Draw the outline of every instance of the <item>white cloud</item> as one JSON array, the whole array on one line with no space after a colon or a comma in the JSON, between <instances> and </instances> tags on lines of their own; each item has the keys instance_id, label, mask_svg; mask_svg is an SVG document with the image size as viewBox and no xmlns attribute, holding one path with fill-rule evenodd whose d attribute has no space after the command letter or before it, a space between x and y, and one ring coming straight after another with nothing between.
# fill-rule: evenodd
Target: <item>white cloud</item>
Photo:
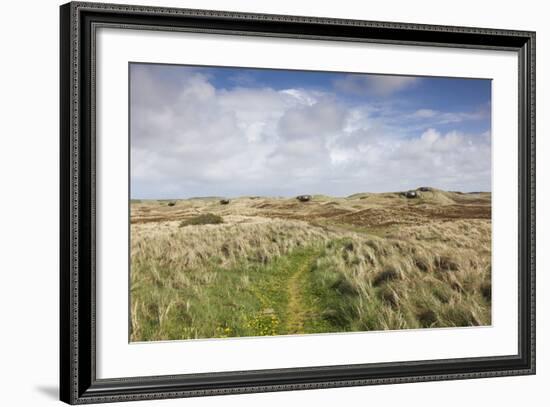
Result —
<instances>
[{"instance_id":1,"label":"white cloud","mask_svg":"<svg viewBox=\"0 0 550 407\"><path fill-rule=\"evenodd\" d=\"M438 113L437 111L430 109L418 109L413 115L414 117L421 118L431 118L437 115Z\"/></svg>"},{"instance_id":2,"label":"white cloud","mask_svg":"<svg viewBox=\"0 0 550 407\"><path fill-rule=\"evenodd\" d=\"M398 128L387 123L385 118L371 116L371 106L349 106L326 94L299 89L276 90L269 88L237 88L229 90L217 90L203 74L191 73L177 82L163 83L146 71L138 71L140 76L132 77L131 155L132 195L136 198L188 197L192 196L281 195L289 196L305 193L322 193L334 195L348 195L356 192L399 190L424 185L461 190L490 190L490 134L469 135L454 131L443 134L432 128L405 138Z\"/></svg>"},{"instance_id":3,"label":"white cloud","mask_svg":"<svg viewBox=\"0 0 550 407\"><path fill-rule=\"evenodd\" d=\"M489 117L490 113L488 109L484 107L472 112L445 112L429 109L419 109L409 116L413 119L419 119L421 120L430 119L431 123L436 124L446 124L459 123L465 121L481 120Z\"/></svg>"},{"instance_id":4,"label":"white cloud","mask_svg":"<svg viewBox=\"0 0 550 407\"><path fill-rule=\"evenodd\" d=\"M364 75L350 74L334 82L334 86L339 90L345 92L359 94L368 94L382 97L386 97L412 87L413 86L419 83L420 79L416 77L412 77L391 75Z\"/></svg>"}]
</instances>

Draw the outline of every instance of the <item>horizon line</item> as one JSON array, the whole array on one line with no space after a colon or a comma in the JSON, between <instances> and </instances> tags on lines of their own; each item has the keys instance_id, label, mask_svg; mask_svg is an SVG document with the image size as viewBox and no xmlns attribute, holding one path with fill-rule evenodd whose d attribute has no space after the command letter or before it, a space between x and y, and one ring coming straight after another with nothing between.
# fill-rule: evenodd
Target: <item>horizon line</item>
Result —
<instances>
[{"instance_id":1,"label":"horizon line","mask_svg":"<svg viewBox=\"0 0 550 407\"><path fill-rule=\"evenodd\" d=\"M211 195L197 196L197 195L185 197L161 197L157 198L139 197L130 197L130 200L178 200L201 199L220 199L227 198L232 199L256 197L259 198L277 198L288 199L303 195L309 195L313 197L318 196L325 196L333 198L348 198L354 195L365 194L390 194L394 193L397 194L409 191L419 191L422 187L414 188L395 191L373 192L363 191L354 193L347 195L332 195L320 193L308 193L293 195L256 195L252 194L246 195ZM421 192L438 192L436 191L444 192L470 194L483 193L492 193L492 191L476 190L469 191L451 190L447 190L436 188L428 187L430 191L420 191Z\"/></svg>"}]
</instances>

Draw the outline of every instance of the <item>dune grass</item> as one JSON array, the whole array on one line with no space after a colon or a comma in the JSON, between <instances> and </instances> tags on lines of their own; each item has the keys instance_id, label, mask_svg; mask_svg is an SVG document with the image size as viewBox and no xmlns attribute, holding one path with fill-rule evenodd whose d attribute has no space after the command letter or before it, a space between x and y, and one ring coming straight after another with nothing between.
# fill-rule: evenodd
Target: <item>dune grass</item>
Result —
<instances>
[{"instance_id":1,"label":"dune grass","mask_svg":"<svg viewBox=\"0 0 550 407\"><path fill-rule=\"evenodd\" d=\"M491 225L485 207L490 204L490 196L465 196L445 193L440 197L432 193L412 202L393 195L359 194L350 198L315 197L313 201L299 205L289 199L241 198L223 206L212 200L181 200L172 208L148 202L136 203L132 208L131 245L131 341L138 341L249 336L485 325L491 324Z\"/></svg>"},{"instance_id":2,"label":"dune grass","mask_svg":"<svg viewBox=\"0 0 550 407\"><path fill-rule=\"evenodd\" d=\"M218 224L223 223L223 218L217 215L209 213L201 214L188 219L186 219L180 222L179 226L182 227L193 225L197 225Z\"/></svg>"}]
</instances>

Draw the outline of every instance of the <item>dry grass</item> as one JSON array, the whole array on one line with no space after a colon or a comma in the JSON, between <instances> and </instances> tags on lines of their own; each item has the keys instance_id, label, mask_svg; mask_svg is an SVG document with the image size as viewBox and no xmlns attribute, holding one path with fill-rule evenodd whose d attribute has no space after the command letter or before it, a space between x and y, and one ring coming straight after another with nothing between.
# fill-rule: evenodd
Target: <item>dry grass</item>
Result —
<instances>
[{"instance_id":1,"label":"dry grass","mask_svg":"<svg viewBox=\"0 0 550 407\"><path fill-rule=\"evenodd\" d=\"M209 213L205 214L200 214L194 217L180 221L179 227L183 227L193 225L197 225L218 224L223 223L223 217Z\"/></svg>"},{"instance_id":2,"label":"dry grass","mask_svg":"<svg viewBox=\"0 0 550 407\"><path fill-rule=\"evenodd\" d=\"M347 198L315 196L308 202L279 198L241 197L224 206L215 198L179 200L172 207L161 201L144 201L131 203L131 266L132 340L152 340L296 333L296 325L303 331L297 333L485 325L491 323L491 249L490 194L462 194L434 190L421 193L418 199L408 199L397 194L356 194ZM218 220L212 224L192 224L205 217ZM289 308L302 319L290 318ZM299 279L294 270L302 270Z\"/></svg>"}]
</instances>

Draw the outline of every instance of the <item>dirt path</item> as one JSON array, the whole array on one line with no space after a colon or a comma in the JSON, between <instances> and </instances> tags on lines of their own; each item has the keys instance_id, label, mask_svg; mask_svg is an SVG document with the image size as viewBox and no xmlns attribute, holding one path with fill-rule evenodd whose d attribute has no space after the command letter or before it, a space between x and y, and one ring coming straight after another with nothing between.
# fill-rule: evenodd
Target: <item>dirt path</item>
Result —
<instances>
[{"instance_id":1,"label":"dirt path","mask_svg":"<svg viewBox=\"0 0 550 407\"><path fill-rule=\"evenodd\" d=\"M315 259L315 253L311 253L302 258L301 261L289 279L287 285L288 299L288 309L287 330L289 334L305 334L304 325L307 320L312 317L315 312L307 302L305 296L304 292L307 282L307 275Z\"/></svg>"}]
</instances>

